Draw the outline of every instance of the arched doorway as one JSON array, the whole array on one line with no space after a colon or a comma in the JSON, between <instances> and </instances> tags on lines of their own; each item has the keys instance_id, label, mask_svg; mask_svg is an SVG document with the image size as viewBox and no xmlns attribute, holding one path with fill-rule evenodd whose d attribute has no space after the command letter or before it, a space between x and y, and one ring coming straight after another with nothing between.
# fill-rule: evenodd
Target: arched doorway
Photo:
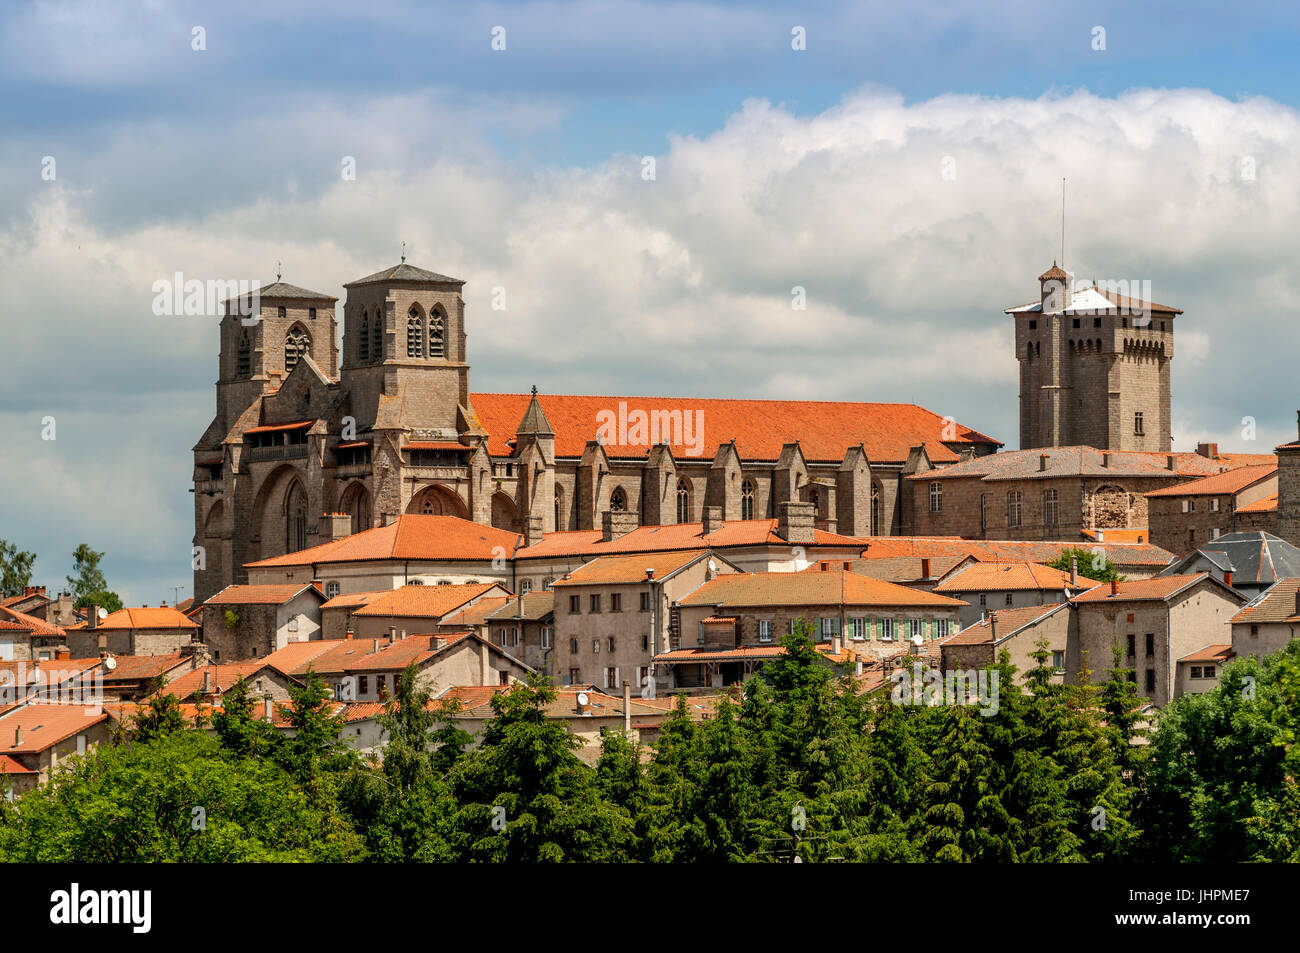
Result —
<instances>
[{"instance_id":1,"label":"arched doorway","mask_svg":"<svg viewBox=\"0 0 1300 953\"><path fill-rule=\"evenodd\" d=\"M258 536L257 546L250 547L249 558L270 558L305 548L308 544L308 498L303 477L293 466L285 465L268 475L257 491L253 508L255 530Z\"/></svg>"}]
</instances>

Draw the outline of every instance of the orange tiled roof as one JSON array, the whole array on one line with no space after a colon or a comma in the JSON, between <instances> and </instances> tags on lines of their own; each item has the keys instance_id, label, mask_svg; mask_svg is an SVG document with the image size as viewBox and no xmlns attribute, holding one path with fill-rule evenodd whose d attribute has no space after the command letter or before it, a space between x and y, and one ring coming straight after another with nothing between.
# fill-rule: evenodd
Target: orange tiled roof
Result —
<instances>
[{"instance_id":1,"label":"orange tiled roof","mask_svg":"<svg viewBox=\"0 0 1300 953\"><path fill-rule=\"evenodd\" d=\"M776 533L778 521L774 519L724 522L714 533L704 535L700 522L657 526L642 526L611 541L603 542L601 530L564 531L546 534L541 542L519 550L517 559L545 559L561 556L595 556L624 553L645 553L669 550L722 549L729 547L765 545L789 547L789 543ZM813 542L805 547L828 546L856 549L862 544L856 538L815 530Z\"/></svg>"},{"instance_id":2,"label":"orange tiled roof","mask_svg":"<svg viewBox=\"0 0 1300 953\"><path fill-rule=\"evenodd\" d=\"M1048 563L1059 557L1063 550L1083 547L1080 541L967 540L956 537L864 537L861 541L864 546L863 558L872 559L887 556L928 556L969 555L980 561L1009 561L1024 560ZM1109 543L1105 545L1107 559L1121 566L1166 566L1173 560L1173 553L1151 544Z\"/></svg>"},{"instance_id":3,"label":"orange tiled roof","mask_svg":"<svg viewBox=\"0 0 1300 953\"><path fill-rule=\"evenodd\" d=\"M85 731L106 720L107 716L100 710L88 710L86 706L78 704L68 705L33 702L9 710L0 716L0 754L38 753L71 736ZM16 744L16 729L22 728L22 741Z\"/></svg>"},{"instance_id":4,"label":"orange tiled roof","mask_svg":"<svg viewBox=\"0 0 1300 953\"><path fill-rule=\"evenodd\" d=\"M944 556L924 557L930 559L929 576L923 575L923 556L892 556L873 558L860 558L849 560L820 560L806 568L804 572L820 572L823 567L833 569L838 568L890 582L901 583L940 578L959 563L968 558L964 553Z\"/></svg>"},{"instance_id":5,"label":"orange tiled roof","mask_svg":"<svg viewBox=\"0 0 1300 953\"><path fill-rule=\"evenodd\" d=\"M37 774L36 770L27 767L9 755L0 755L0 777L6 774L16 775Z\"/></svg>"},{"instance_id":6,"label":"orange tiled roof","mask_svg":"<svg viewBox=\"0 0 1300 953\"><path fill-rule=\"evenodd\" d=\"M1209 573L1202 573L1153 577L1148 579L1124 581L1117 584L1117 593L1112 596L1112 584L1103 583L1084 593L1073 597L1071 601L1075 603L1095 603L1109 600L1120 601L1147 601L1166 600L1186 588L1204 579L1212 579Z\"/></svg>"},{"instance_id":7,"label":"orange tiled roof","mask_svg":"<svg viewBox=\"0 0 1300 953\"><path fill-rule=\"evenodd\" d=\"M1215 662L1223 663L1235 656L1231 643L1210 645L1178 660L1180 662L1192 663Z\"/></svg>"},{"instance_id":8,"label":"orange tiled roof","mask_svg":"<svg viewBox=\"0 0 1300 953\"><path fill-rule=\"evenodd\" d=\"M720 576L698 588L678 603L684 606L723 606L728 607L854 605L954 608L965 606L966 602L840 570L815 573L749 573Z\"/></svg>"},{"instance_id":9,"label":"orange tiled roof","mask_svg":"<svg viewBox=\"0 0 1300 953\"><path fill-rule=\"evenodd\" d=\"M322 604L322 609L350 608L364 606L374 599L392 590L373 590L368 591L338 595Z\"/></svg>"},{"instance_id":10,"label":"orange tiled roof","mask_svg":"<svg viewBox=\"0 0 1300 953\"><path fill-rule=\"evenodd\" d=\"M475 599L501 586L494 582L472 584L425 586L407 585L391 591L372 600L353 614L358 617L420 617L437 619L459 609Z\"/></svg>"},{"instance_id":11,"label":"orange tiled roof","mask_svg":"<svg viewBox=\"0 0 1300 953\"><path fill-rule=\"evenodd\" d=\"M554 611L555 595L553 591L549 590L534 590L523 594L517 599L509 599L504 606L490 615L488 621L539 621Z\"/></svg>"},{"instance_id":12,"label":"orange tiled roof","mask_svg":"<svg viewBox=\"0 0 1300 953\"><path fill-rule=\"evenodd\" d=\"M189 663L190 657L182 655L179 651L164 655L146 656L132 656L128 655L114 656L114 667L112 671L105 671L102 676L104 682L130 681L154 678L162 675L179 666Z\"/></svg>"},{"instance_id":13,"label":"orange tiled roof","mask_svg":"<svg viewBox=\"0 0 1300 953\"><path fill-rule=\"evenodd\" d=\"M419 664L467 640L480 642L501 654L506 654L490 641L481 638L470 632L466 631L417 635L413 635L382 647L379 652L360 657L345 666L345 671L399 671L412 663Z\"/></svg>"},{"instance_id":14,"label":"orange tiled roof","mask_svg":"<svg viewBox=\"0 0 1300 953\"><path fill-rule=\"evenodd\" d=\"M96 626L101 629L133 630L146 629L199 629L197 625L183 613L171 607L137 607L135 608L124 608L110 614Z\"/></svg>"},{"instance_id":15,"label":"orange tiled roof","mask_svg":"<svg viewBox=\"0 0 1300 953\"><path fill-rule=\"evenodd\" d=\"M1297 610L1296 592L1300 587L1300 578L1288 577L1281 579L1247 604L1228 620L1229 623L1267 623L1274 622L1293 623L1300 622L1300 614Z\"/></svg>"},{"instance_id":16,"label":"orange tiled roof","mask_svg":"<svg viewBox=\"0 0 1300 953\"><path fill-rule=\"evenodd\" d=\"M1187 483L1162 488L1144 494L1149 498L1200 495L1214 495L1235 493L1253 484L1277 473L1277 464L1258 466L1244 466Z\"/></svg>"},{"instance_id":17,"label":"orange tiled roof","mask_svg":"<svg viewBox=\"0 0 1300 953\"><path fill-rule=\"evenodd\" d=\"M976 562L958 571L933 588L936 593L1017 590L1060 590L1070 585L1070 573L1031 562ZM1080 579L1079 588L1085 588L1095 584L1089 580Z\"/></svg>"},{"instance_id":18,"label":"orange tiled roof","mask_svg":"<svg viewBox=\"0 0 1300 953\"><path fill-rule=\"evenodd\" d=\"M280 605L288 601L306 589L314 589L319 593L319 589L310 584L265 584L261 585L232 585L226 587L206 600L205 605L250 605L257 604Z\"/></svg>"},{"instance_id":19,"label":"orange tiled roof","mask_svg":"<svg viewBox=\"0 0 1300 953\"><path fill-rule=\"evenodd\" d=\"M1278 494L1275 493L1252 503L1237 508L1236 513L1259 513L1276 512L1278 509Z\"/></svg>"},{"instance_id":20,"label":"orange tiled roof","mask_svg":"<svg viewBox=\"0 0 1300 953\"><path fill-rule=\"evenodd\" d=\"M265 669L272 668L264 658L242 662L206 665L178 677L161 689L156 695L173 695L182 700L190 698L194 693L203 691L205 674L210 672L211 680L211 695L223 695L233 687L241 677L250 683L250 687L256 675Z\"/></svg>"},{"instance_id":21,"label":"orange tiled roof","mask_svg":"<svg viewBox=\"0 0 1300 953\"><path fill-rule=\"evenodd\" d=\"M776 461L785 445L798 441L806 461L841 462L849 448L862 444L871 462L905 462L912 447L924 444L932 461L947 462L958 458L946 444L1002 446L998 440L958 424L954 439L943 441L946 418L913 404L660 397L538 395L537 399L555 432L555 455L562 457L581 457L589 441L596 439L601 412L619 413L620 402L626 402L627 412L676 411L702 421L702 453L694 459L712 459L720 444L734 440L741 460ZM511 449L507 441L513 438L533 397L529 394L475 394L471 396L472 410L491 437L488 449L493 456L509 456ZM611 457L646 458L649 445L623 446L608 441L603 449ZM689 458L687 446L669 443L676 458ZM680 434L661 435L665 441Z\"/></svg>"},{"instance_id":22,"label":"orange tiled roof","mask_svg":"<svg viewBox=\"0 0 1300 953\"><path fill-rule=\"evenodd\" d=\"M472 605L447 615L441 619L440 625L452 627L465 627L482 625L494 614L514 602L514 598L510 596L485 597Z\"/></svg>"},{"instance_id":23,"label":"orange tiled roof","mask_svg":"<svg viewBox=\"0 0 1300 953\"><path fill-rule=\"evenodd\" d=\"M377 641L381 647L387 643L386 637L377 639L351 639L319 640L302 643L294 643L264 657L262 661L284 674L299 678L310 670L322 675L340 675L356 660L373 652Z\"/></svg>"},{"instance_id":24,"label":"orange tiled roof","mask_svg":"<svg viewBox=\"0 0 1300 953\"><path fill-rule=\"evenodd\" d=\"M775 645L751 645L741 646L734 649L717 650L695 647L674 650L654 656L653 662L671 664L716 661L762 659L776 658L785 654L785 646Z\"/></svg>"},{"instance_id":25,"label":"orange tiled roof","mask_svg":"<svg viewBox=\"0 0 1300 953\"><path fill-rule=\"evenodd\" d=\"M1081 529L1081 534L1085 539L1108 543L1119 542L1143 544L1149 540L1149 527L1126 527L1124 528Z\"/></svg>"},{"instance_id":26,"label":"orange tiled roof","mask_svg":"<svg viewBox=\"0 0 1300 953\"><path fill-rule=\"evenodd\" d=\"M29 630L38 635L62 635L66 634L64 629L40 619L7 607L0 606L0 621L7 621L15 623Z\"/></svg>"},{"instance_id":27,"label":"orange tiled roof","mask_svg":"<svg viewBox=\"0 0 1300 953\"><path fill-rule=\"evenodd\" d=\"M517 534L454 517L409 514L400 516L391 524L356 533L344 538L293 553L249 563L248 567L273 567L392 559L403 560L490 560L499 556L510 557L521 537Z\"/></svg>"},{"instance_id":28,"label":"orange tiled roof","mask_svg":"<svg viewBox=\"0 0 1300 953\"><path fill-rule=\"evenodd\" d=\"M644 582L647 577L647 569L653 569L655 579L660 580L704 556L709 551L702 549L680 551L667 551L655 553L602 556L592 560L553 584L557 586L632 583Z\"/></svg>"},{"instance_id":29,"label":"orange tiled roof","mask_svg":"<svg viewBox=\"0 0 1300 953\"><path fill-rule=\"evenodd\" d=\"M990 644L993 640L993 619L996 619L999 640L1024 627L1060 609L1065 603L1055 603L1048 605L1030 606L992 611L987 619L972 624L959 632L941 641L943 645L957 645Z\"/></svg>"}]
</instances>

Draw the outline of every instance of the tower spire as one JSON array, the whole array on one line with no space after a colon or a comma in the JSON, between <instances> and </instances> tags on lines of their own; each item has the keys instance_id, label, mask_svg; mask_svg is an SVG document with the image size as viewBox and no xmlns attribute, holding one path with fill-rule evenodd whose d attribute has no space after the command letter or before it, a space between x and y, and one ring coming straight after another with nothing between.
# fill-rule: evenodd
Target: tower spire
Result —
<instances>
[{"instance_id":1,"label":"tower spire","mask_svg":"<svg viewBox=\"0 0 1300 953\"><path fill-rule=\"evenodd\" d=\"M1061 229L1060 265L1064 271L1065 267L1065 202L1066 180L1063 176L1062 181Z\"/></svg>"}]
</instances>

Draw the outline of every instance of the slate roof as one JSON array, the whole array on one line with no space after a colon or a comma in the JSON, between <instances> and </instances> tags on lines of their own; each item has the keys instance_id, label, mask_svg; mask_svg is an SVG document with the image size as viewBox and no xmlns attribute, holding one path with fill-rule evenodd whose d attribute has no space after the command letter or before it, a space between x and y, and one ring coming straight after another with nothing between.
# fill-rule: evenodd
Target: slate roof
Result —
<instances>
[{"instance_id":1,"label":"slate roof","mask_svg":"<svg viewBox=\"0 0 1300 953\"><path fill-rule=\"evenodd\" d=\"M1264 531L1248 531L1226 534L1206 544L1171 565L1162 575L1170 575L1187 571L1200 556L1208 559L1221 569L1232 571L1234 583L1271 584L1284 577L1300 577L1300 549L1277 536Z\"/></svg>"},{"instance_id":2,"label":"slate roof","mask_svg":"<svg viewBox=\"0 0 1300 953\"><path fill-rule=\"evenodd\" d=\"M429 271L403 262L367 276L347 283L343 287L348 288L361 285L399 281L435 282L464 284L464 280Z\"/></svg>"},{"instance_id":3,"label":"slate roof","mask_svg":"<svg viewBox=\"0 0 1300 953\"><path fill-rule=\"evenodd\" d=\"M327 294L303 288L283 281L279 280L260 286L257 290L258 296L262 299L307 299L334 302L337 298ZM228 302L250 297L250 295L238 295L226 300Z\"/></svg>"},{"instance_id":4,"label":"slate roof","mask_svg":"<svg viewBox=\"0 0 1300 953\"><path fill-rule=\"evenodd\" d=\"M534 590L524 594L518 599L510 599L501 607L488 616L488 621L540 621L554 611L555 593L551 590Z\"/></svg>"}]
</instances>

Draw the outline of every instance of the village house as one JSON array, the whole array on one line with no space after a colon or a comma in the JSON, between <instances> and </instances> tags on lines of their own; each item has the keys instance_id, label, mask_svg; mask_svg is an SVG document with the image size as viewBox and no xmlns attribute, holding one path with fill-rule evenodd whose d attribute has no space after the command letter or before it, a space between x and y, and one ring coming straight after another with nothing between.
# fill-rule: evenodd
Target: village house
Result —
<instances>
[{"instance_id":1,"label":"village house","mask_svg":"<svg viewBox=\"0 0 1300 953\"><path fill-rule=\"evenodd\" d=\"M927 569L927 580L944 571L937 560L941 557L969 557L982 562L1003 562L1026 561L1045 564L1058 560L1064 551L1083 548L1096 555L1101 555L1115 566L1117 572L1129 579L1147 578L1163 571L1174 557L1166 550L1150 544L1106 539L1103 543L1094 545L1086 541L971 540L954 537L894 537L863 540L864 575L875 575L876 571L869 566L879 560L912 557L930 558L933 562Z\"/></svg>"},{"instance_id":2,"label":"village house","mask_svg":"<svg viewBox=\"0 0 1300 953\"><path fill-rule=\"evenodd\" d=\"M1175 698L1184 694L1197 694L1209 691L1218 686L1224 666L1236 656L1230 643L1212 645L1179 659L1177 665Z\"/></svg>"},{"instance_id":3,"label":"village house","mask_svg":"<svg viewBox=\"0 0 1300 953\"><path fill-rule=\"evenodd\" d=\"M670 650L655 656L656 675L663 665L670 688L723 687L741 681L767 660L781 653L781 639L801 622L809 627L814 641L824 644L834 664L855 664L859 656L865 661L895 656L902 649L944 637L957 630L961 601L833 568L813 573L754 573L719 576L674 604Z\"/></svg>"},{"instance_id":4,"label":"village house","mask_svg":"<svg viewBox=\"0 0 1300 953\"><path fill-rule=\"evenodd\" d=\"M1237 468L1189 482L1150 491L1146 494L1151 542L1179 555L1190 553L1199 546L1238 529L1237 512L1243 507L1277 496L1278 470L1276 463Z\"/></svg>"},{"instance_id":5,"label":"village house","mask_svg":"<svg viewBox=\"0 0 1300 953\"><path fill-rule=\"evenodd\" d=\"M211 705L220 701L242 679L254 701L269 699L279 702L288 702L290 698L290 685L298 682L263 659L230 663L209 663L179 675L152 693L152 697L172 695L182 702L201 702Z\"/></svg>"},{"instance_id":6,"label":"village house","mask_svg":"<svg viewBox=\"0 0 1300 953\"><path fill-rule=\"evenodd\" d=\"M1229 634L1227 624L1246 600L1244 596L1208 572L1105 584L1074 597L1071 601L1077 612L1077 637L1066 657L1067 678L1074 682L1086 667L1093 682L1104 682L1113 663L1114 646L1121 650L1120 665L1132 670L1139 694L1158 706L1164 706L1178 694L1178 661L1210 647L1224 643Z\"/></svg>"},{"instance_id":7,"label":"village house","mask_svg":"<svg viewBox=\"0 0 1300 953\"><path fill-rule=\"evenodd\" d=\"M1073 620L1068 604L1063 601L1053 604L1039 604L990 611L986 617L964 628L959 632L940 641L941 667L944 671L979 670L996 664L1004 651L1009 654L1011 664L1016 667L1019 679L1025 679L1030 669L1037 667L1038 661L1034 656L1040 649L1040 643L1046 640L1047 664L1053 669L1052 682L1063 683Z\"/></svg>"},{"instance_id":8,"label":"village house","mask_svg":"<svg viewBox=\"0 0 1300 953\"><path fill-rule=\"evenodd\" d=\"M11 799L49 780L54 769L71 755L83 755L96 746L109 741L108 716L99 708L77 704L51 704L38 701L31 701L0 711L0 795Z\"/></svg>"},{"instance_id":9,"label":"village house","mask_svg":"<svg viewBox=\"0 0 1300 953\"><path fill-rule=\"evenodd\" d=\"M201 631L200 627L183 613L168 606L124 608L100 618L98 606L90 606L87 620L67 629L67 644L73 656L80 658L96 656L103 652L119 655L165 655L181 650L195 640Z\"/></svg>"},{"instance_id":10,"label":"village house","mask_svg":"<svg viewBox=\"0 0 1300 953\"><path fill-rule=\"evenodd\" d=\"M202 639L214 660L231 662L264 656L290 643L321 638L321 607L326 599L317 584L234 585L226 587L208 599L202 607Z\"/></svg>"},{"instance_id":11,"label":"village house","mask_svg":"<svg viewBox=\"0 0 1300 953\"><path fill-rule=\"evenodd\" d=\"M55 598L48 597L46 587L42 586L25 586L23 592L0 600L0 608L7 608L42 620L55 626L66 627L80 621L71 594L60 591Z\"/></svg>"},{"instance_id":12,"label":"village house","mask_svg":"<svg viewBox=\"0 0 1300 953\"><path fill-rule=\"evenodd\" d=\"M512 594L498 583L485 582L472 584L426 585L407 585L372 598L363 606L354 610L351 615L352 633L357 640L388 636L390 641L412 634L432 632L449 616L485 600L493 600L508 597Z\"/></svg>"},{"instance_id":13,"label":"village house","mask_svg":"<svg viewBox=\"0 0 1300 953\"><path fill-rule=\"evenodd\" d=\"M672 620L671 608L677 600L715 578L740 571L733 563L705 549L653 553L601 556L553 583L556 642L553 669L563 685L593 684L607 690L618 690L626 680L638 694L652 689L651 660L669 646Z\"/></svg>"},{"instance_id":14,"label":"village house","mask_svg":"<svg viewBox=\"0 0 1300 953\"><path fill-rule=\"evenodd\" d=\"M953 568L934 585L932 591L967 603L959 613L961 628L972 626L993 609L1037 607L1065 602L1073 595L1096 585L1094 581L1078 575L1077 568L1073 574L1031 562L979 562L971 560Z\"/></svg>"},{"instance_id":15,"label":"village house","mask_svg":"<svg viewBox=\"0 0 1300 953\"><path fill-rule=\"evenodd\" d=\"M336 699L347 702L385 701L395 690L402 671L409 665L416 665L418 687L436 694L453 686L501 686L527 679L534 670L477 633L463 632L407 636L374 652L355 658L344 665L340 691L336 691Z\"/></svg>"},{"instance_id":16,"label":"village house","mask_svg":"<svg viewBox=\"0 0 1300 953\"><path fill-rule=\"evenodd\" d=\"M67 647L66 630L60 626L12 608L0 606L0 661L11 661L53 658L59 650Z\"/></svg>"},{"instance_id":17,"label":"village house","mask_svg":"<svg viewBox=\"0 0 1300 953\"><path fill-rule=\"evenodd\" d=\"M461 609L444 616L433 631L440 632L452 632L471 631L483 637L489 637L489 628L488 619L496 612L515 600L515 597L506 595L483 598ZM514 647L519 647L517 642Z\"/></svg>"},{"instance_id":18,"label":"village house","mask_svg":"<svg viewBox=\"0 0 1300 953\"><path fill-rule=\"evenodd\" d=\"M1237 657L1252 656L1260 658L1284 649L1300 632L1300 571L1279 579L1268 589L1257 595L1230 618L1230 645Z\"/></svg>"},{"instance_id":19,"label":"village house","mask_svg":"<svg viewBox=\"0 0 1300 953\"><path fill-rule=\"evenodd\" d=\"M488 636L493 643L505 649L530 667L551 677L555 675L552 664L555 644L555 593L551 590L534 590L517 597L513 597L487 617Z\"/></svg>"}]
</instances>

